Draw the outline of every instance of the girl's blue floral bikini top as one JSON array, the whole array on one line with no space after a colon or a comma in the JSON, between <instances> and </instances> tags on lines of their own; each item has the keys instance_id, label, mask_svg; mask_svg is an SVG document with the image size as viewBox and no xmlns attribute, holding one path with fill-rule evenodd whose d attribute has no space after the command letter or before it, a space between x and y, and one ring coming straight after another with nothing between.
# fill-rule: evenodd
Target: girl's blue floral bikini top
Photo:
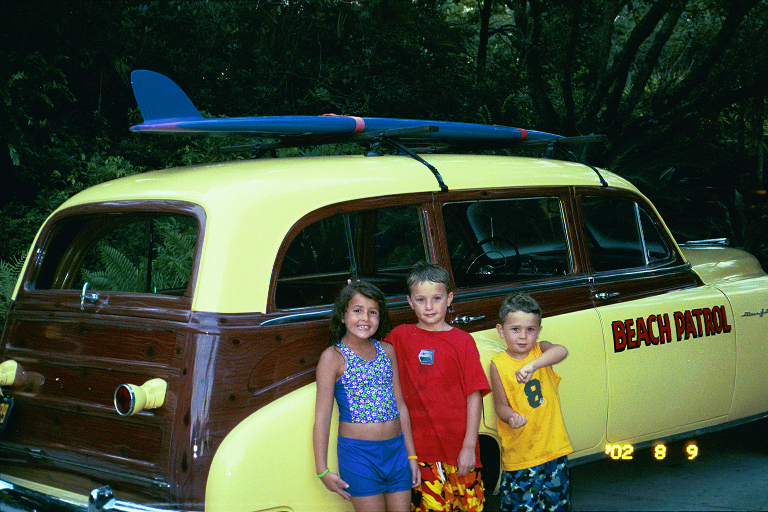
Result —
<instances>
[{"instance_id":1,"label":"girl's blue floral bikini top","mask_svg":"<svg viewBox=\"0 0 768 512\"><path fill-rule=\"evenodd\" d=\"M334 394L339 410L339 420L344 422L365 423L385 422L399 417L399 412L394 394L392 381L393 373L390 360L377 340L371 340L377 348L377 357L372 361L368 361L360 357L340 341L338 345L347 363L346 371L335 383Z\"/></svg>"}]
</instances>

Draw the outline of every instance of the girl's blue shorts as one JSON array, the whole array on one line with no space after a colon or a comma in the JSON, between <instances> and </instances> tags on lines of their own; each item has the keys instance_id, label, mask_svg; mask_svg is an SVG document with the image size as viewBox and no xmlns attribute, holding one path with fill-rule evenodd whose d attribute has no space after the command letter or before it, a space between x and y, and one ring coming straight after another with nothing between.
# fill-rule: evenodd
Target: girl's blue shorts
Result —
<instances>
[{"instance_id":1,"label":"girl's blue shorts","mask_svg":"<svg viewBox=\"0 0 768 512\"><path fill-rule=\"evenodd\" d=\"M380 441L362 440L338 436L337 451L340 477L349 484L348 493L356 497L398 492L410 490L412 486L410 467L404 442L403 433L391 439Z\"/></svg>"}]
</instances>

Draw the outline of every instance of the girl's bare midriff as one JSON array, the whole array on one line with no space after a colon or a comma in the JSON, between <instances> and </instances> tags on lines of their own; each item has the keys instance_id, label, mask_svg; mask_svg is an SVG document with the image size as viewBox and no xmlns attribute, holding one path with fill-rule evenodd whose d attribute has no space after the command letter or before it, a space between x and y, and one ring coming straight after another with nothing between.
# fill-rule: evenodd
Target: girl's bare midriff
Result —
<instances>
[{"instance_id":1,"label":"girl's bare midriff","mask_svg":"<svg viewBox=\"0 0 768 512\"><path fill-rule=\"evenodd\" d=\"M397 436L401 433L401 426L399 417L385 422L373 423L367 423L339 422L338 433L340 436L357 439L366 440L385 440L393 438Z\"/></svg>"}]
</instances>

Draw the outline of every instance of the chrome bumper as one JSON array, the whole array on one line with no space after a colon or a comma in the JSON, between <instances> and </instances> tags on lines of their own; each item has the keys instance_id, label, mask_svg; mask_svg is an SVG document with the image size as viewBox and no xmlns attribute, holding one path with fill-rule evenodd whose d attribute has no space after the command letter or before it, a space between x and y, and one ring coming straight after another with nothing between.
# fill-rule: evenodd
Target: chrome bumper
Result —
<instances>
[{"instance_id":1,"label":"chrome bumper","mask_svg":"<svg viewBox=\"0 0 768 512\"><path fill-rule=\"evenodd\" d=\"M92 490L87 500L79 501L65 499L47 494L4 480L0 478L0 512L118 512L167 512L171 510L178 510L169 506L160 508L156 506L148 506L115 499L112 489L108 486L100 487ZM186 512L194 512L192 509Z\"/></svg>"}]
</instances>

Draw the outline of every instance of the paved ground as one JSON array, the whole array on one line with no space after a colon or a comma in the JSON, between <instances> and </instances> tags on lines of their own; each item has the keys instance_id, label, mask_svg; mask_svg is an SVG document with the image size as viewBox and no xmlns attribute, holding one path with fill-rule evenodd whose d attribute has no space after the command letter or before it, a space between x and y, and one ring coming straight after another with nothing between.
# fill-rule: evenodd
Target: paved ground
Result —
<instances>
[{"instance_id":1,"label":"paved ground","mask_svg":"<svg viewBox=\"0 0 768 512\"><path fill-rule=\"evenodd\" d=\"M572 490L572 511L768 511L768 418L722 431L701 436L695 439L699 455L693 460L687 460L685 441L672 443L667 446L667 457L661 461L654 458L652 448L636 451L631 461L606 459L572 468L571 474ZM496 510L498 502L491 497L486 510Z\"/></svg>"}]
</instances>

